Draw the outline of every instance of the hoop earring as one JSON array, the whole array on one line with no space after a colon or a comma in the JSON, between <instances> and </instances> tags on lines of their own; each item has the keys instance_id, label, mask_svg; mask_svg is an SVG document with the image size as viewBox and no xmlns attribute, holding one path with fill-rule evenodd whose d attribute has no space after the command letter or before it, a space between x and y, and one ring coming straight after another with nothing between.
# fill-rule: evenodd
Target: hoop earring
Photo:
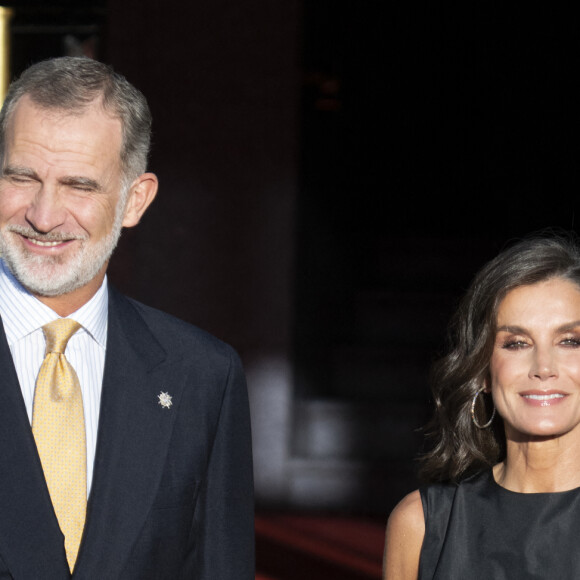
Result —
<instances>
[{"instance_id":1,"label":"hoop earring","mask_svg":"<svg viewBox=\"0 0 580 580\"><path fill-rule=\"evenodd\" d=\"M473 424L479 429L485 429L490 427L495 417L496 411L495 406L493 407L493 411L490 419L483 425L479 423L476 417L475 412L475 407L478 396L485 391L485 387L480 388L477 392L473 398L471 406L471 416Z\"/></svg>"}]
</instances>

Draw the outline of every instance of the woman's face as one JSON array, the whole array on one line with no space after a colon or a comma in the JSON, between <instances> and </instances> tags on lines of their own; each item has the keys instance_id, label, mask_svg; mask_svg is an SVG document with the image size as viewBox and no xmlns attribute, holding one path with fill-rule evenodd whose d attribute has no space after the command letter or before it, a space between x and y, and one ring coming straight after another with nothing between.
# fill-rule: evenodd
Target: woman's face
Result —
<instances>
[{"instance_id":1,"label":"woman's face","mask_svg":"<svg viewBox=\"0 0 580 580\"><path fill-rule=\"evenodd\" d=\"M490 365L491 389L496 409L503 419L508 439L516 440L563 435L573 431L580 437L580 288L568 280L556 278L546 281L516 288L508 293L499 306L497 317L497 330Z\"/></svg>"}]
</instances>

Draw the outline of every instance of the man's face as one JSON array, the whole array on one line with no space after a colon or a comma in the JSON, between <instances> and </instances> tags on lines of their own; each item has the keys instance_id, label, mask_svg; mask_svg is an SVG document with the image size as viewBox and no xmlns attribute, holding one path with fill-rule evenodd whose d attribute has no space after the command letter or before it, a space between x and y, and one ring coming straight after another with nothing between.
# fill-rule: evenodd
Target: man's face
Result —
<instances>
[{"instance_id":1,"label":"man's face","mask_svg":"<svg viewBox=\"0 0 580 580\"><path fill-rule=\"evenodd\" d=\"M25 96L20 100L8 124L0 187L0 252L17 279L34 294L41 296L60 296L91 285L93 293L102 282L110 255L116 244L123 224L125 209L121 196L122 180L120 157L122 134L120 121L109 116L96 103L78 116L41 108Z\"/></svg>"}]
</instances>

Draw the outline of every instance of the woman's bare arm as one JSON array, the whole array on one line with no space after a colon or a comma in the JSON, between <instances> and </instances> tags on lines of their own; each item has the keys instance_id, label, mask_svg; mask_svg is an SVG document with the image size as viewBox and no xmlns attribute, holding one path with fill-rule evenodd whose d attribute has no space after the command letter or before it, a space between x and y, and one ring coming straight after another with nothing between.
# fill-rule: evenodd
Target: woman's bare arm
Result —
<instances>
[{"instance_id":1,"label":"woman's bare arm","mask_svg":"<svg viewBox=\"0 0 580 580\"><path fill-rule=\"evenodd\" d=\"M416 490L402 499L393 510L388 520L384 555L383 580L417 580L418 576L420 551L425 533L425 524L423 510L419 491Z\"/></svg>"}]
</instances>

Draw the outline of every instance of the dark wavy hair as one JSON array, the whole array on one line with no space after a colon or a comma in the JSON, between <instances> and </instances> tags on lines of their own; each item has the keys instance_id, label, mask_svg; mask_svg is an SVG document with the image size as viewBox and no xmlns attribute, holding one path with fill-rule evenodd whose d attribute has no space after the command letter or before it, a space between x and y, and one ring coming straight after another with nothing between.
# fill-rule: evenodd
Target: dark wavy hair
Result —
<instances>
[{"instance_id":1,"label":"dark wavy hair","mask_svg":"<svg viewBox=\"0 0 580 580\"><path fill-rule=\"evenodd\" d=\"M426 482L456 482L472 474L487 468L504 459L506 443L502 420L497 414L490 428L478 429L473 423L471 417L472 400L489 376L489 365L496 333L497 310L505 295L515 288L557 278L568 280L580 287L580 247L577 236L568 232L536 234L514 243L489 262L477 273L449 325L447 354L433 365L431 381L435 408L434 414L426 429L429 450L420 457L419 477ZM485 423L490 415L490 401L485 406L478 401L478 422Z\"/></svg>"}]
</instances>

